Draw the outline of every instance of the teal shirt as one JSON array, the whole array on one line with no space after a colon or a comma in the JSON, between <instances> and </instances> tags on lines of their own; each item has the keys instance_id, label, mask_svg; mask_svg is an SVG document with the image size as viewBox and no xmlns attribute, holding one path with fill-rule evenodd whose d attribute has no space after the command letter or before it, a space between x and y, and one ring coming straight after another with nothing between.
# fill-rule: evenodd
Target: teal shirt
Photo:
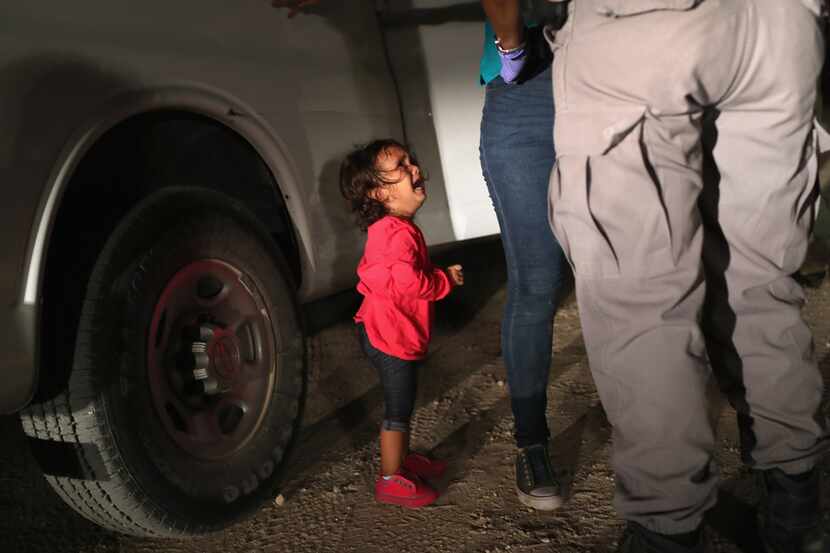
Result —
<instances>
[{"instance_id":1,"label":"teal shirt","mask_svg":"<svg viewBox=\"0 0 830 553\"><path fill-rule=\"evenodd\" d=\"M500 74L501 66L501 61L495 43L495 33L489 21L486 21L484 28L484 41L482 54L480 62L480 81L482 85L487 84ZM535 27L535 23L526 21L527 27Z\"/></svg>"},{"instance_id":2,"label":"teal shirt","mask_svg":"<svg viewBox=\"0 0 830 553\"><path fill-rule=\"evenodd\" d=\"M501 67L501 61L496 46L494 42L495 38L495 34L488 20L484 27L484 41L482 54L480 64L480 80L481 84L487 84L500 74Z\"/></svg>"}]
</instances>

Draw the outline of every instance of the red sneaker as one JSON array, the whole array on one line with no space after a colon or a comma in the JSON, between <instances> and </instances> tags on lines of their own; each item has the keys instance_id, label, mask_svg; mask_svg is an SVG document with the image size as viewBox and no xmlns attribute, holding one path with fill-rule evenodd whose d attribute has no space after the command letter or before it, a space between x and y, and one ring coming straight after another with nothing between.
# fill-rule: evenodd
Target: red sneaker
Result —
<instances>
[{"instance_id":1,"label":"red sneaker","mask_svg":"<svg viewBox=\"0 0 830 553\"><path fill-rule=\"evenodd\" d=\"M377 502L403 506L409 508L417 508L431 504L438 498L438 493L416 476L399 472L386 479L378 477L375 487L375 498Z\"/></svg>"},{"instance_id":2,"label":"red sneaker","mask_svg":"<svg viewBox=\"0 0 830 553\"><path fill-rule=\"evenodd\" d=\"M421 454L413 452L407 455L402 464L402 468L422 478L439 478L445 473L447 466L447 462L442 460L431 459Z\"/></svg>"}]
</instances>

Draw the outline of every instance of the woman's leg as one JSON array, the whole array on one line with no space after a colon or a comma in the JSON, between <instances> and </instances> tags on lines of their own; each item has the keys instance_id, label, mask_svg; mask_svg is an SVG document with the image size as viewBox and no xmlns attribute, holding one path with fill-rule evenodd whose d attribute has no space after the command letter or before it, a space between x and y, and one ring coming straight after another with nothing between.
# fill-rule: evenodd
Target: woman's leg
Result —
<instances>
[{"instance_id":1,"label":"woman's leg","mask_svg":"<svg viewBox=\"0 0 830 553\"><path fill-rule=\"evenodd\" d=\"M508 296L502 323L502 350L507 370L518 451L516 462L516 489L520 502L534 509L549 510L558 508L562 502L561 488L550 463L547 445L549 434L546 417L548 384L551 359L553 320L558 305L570 280L570 270L562 250L550 230L547 214L549 177L555 158L553 143L553 104L550 69L521 85L507 85L499 78L489 84L482 121L480 147L482 168L499 222L508 273Z\"/></svg>"},{"instance_id":2,"label":"woman's leg","mask_svg":"<svg viewBox=\"0 0 830 553\"><path fill-rule=\"evenodd\" d=\"M499 78L489 84L482 118L480 151L482 168L499 221L508 274L508 295L502 325L502 349L508 375L517 446L521 448L546 442L549 435L546 419L547 389L551 358L552 322L556 309L570 278L570 269L548 223L548 185L550 172L555 160L553 140L553 104L550 69L521 85L507 85Z\"/></svg>"}]
</instances>

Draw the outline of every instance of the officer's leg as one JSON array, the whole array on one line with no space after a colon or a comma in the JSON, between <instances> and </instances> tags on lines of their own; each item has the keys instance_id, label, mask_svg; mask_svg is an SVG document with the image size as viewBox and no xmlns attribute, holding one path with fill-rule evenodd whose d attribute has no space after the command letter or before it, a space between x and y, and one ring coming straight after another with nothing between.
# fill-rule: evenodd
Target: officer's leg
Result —
<instances>
[{"instance_id":1,"label":"officer's leg","mask_svg":"<svg viewBox=\"0 0 830 553\"><path fill-rule=\"evenodd\" d=\"M821 66L822 43L814 17L796 0L752 0L758 15L745 62L732 90L715 111L714 134L707 144L717 167L713 184L718 196L700 204L711 228L722 235L727 248L704 248L709 290L704 326L714 367L743 416L744 460L759 469L779 468L789 473L800 473L813 467L825 433L819 411L823 385L816 364L811 333L800 313L805 298L801 289L790 277L804 260L816 196L817 156L813 116L816 77Z\"/></svg>"},{"instance_id":2,"label":"officer's leg","mask_svg":"<svg viewBox=\"0 0 830 553\"><path fill-rule=\"evenodd\" d=\"M822 394L822 381L816 365L811 333L801 315L804 297L801 287L789 276L801 266L806 250L816 194L817 156L813 117L816 78L821 65L822 42L814 16L797 0L751 0L757 14L746 55L731 92L719 103L714 120L714 133L706 143L717 166L701 205L713 247L704 247L708 292L704 323L712 364L739 414L744 460L759 470L778 468L789 474L803 473L814 466L826 435L819 411Z\"/></svg>"},{"instance_id":3,"label":"officer's leg","mask_svg":"<svg viewBox=\"0 0 830 553\"><path fill-rule=\"evenodd\" d=\"M817 190L817 135L812 125L816 77L821 66L823 46L815 17L799 0L751 0L756 16L741 65L732 89L718 104L712 140L707 141L717 168L712 183L718 194L703 204L711 235L722 237L720 248L704 248L709 292L704 322L714 370L738 411L744 461L760 471L767 496L762 505L762 533L768 553L826 551L821 524L819 473L814 467L827 444L827 431L821 408L822 380L817 368L811 333L801 315L805 295L791 276L804 260Z\"/></svg>"},{"instance_id":4,"label":"officer's leg","mask_svg":"<svg viewBox=\"0 0 830 553\"><path fill-rule=\"evenodd\" d=\"M707 417L706 384L709 374L698 318L705 293L701 259L702 232L696 204L702 184L699 132L702 109L688 99L698 87L696 70L714 38L728 52L732 35L708 9L706 0L697 10L670 10L680 2L665 1L666 9L655 9L659 1L614 4L630 13L606 13L609 3L589 0L573 3L575 12L555 41L554 75L558 161L551 182L552 224L574 267L581 318L592 372L614 432L613 464L617 482L616 507L623 517L658 533L676 535L697 529L706 509L714 503L716 479L712 465L713 433Z\"/></svg>"}]
</instances>

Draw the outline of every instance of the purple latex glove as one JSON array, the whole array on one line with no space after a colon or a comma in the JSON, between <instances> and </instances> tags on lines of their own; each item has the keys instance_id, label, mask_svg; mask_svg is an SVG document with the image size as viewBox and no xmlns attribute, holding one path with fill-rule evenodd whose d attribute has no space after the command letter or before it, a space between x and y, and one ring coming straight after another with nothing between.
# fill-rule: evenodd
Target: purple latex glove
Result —
<instances>
[{"instance_id":1,"label":"purple latex glove","mask_svg":"<svg viewBox=\"0 0 830 553\"><path fill-rule=\"evenodd\" d=\"M499 52L499 56L501 60L501 66L500 75L506 83L513 83L521 71L525 62L526 57L524 47L506 54Z\"/></svg>"}]
</instances>

